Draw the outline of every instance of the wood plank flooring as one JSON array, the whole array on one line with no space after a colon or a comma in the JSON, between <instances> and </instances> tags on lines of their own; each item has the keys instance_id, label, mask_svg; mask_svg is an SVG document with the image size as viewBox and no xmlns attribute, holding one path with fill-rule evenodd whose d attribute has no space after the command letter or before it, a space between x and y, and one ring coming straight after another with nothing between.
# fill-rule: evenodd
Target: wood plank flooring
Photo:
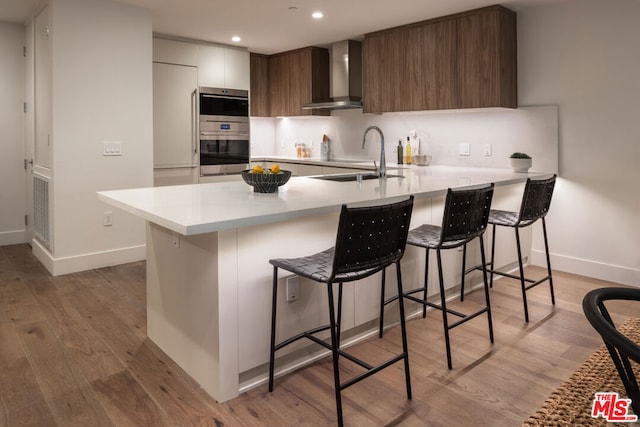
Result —
<instances>
[{"instance_id":1,"label":"wood plank flooring","mask_svg":"<svg viewBox=\"0 0 640 427\"><path fill-rule=\"evenodd\" d=\"M320 426L336 424L331 361L326 359L276 380L274 392L269 394L265 384L223 404L218 404L146 337L145 264L140 262L52 278L33 256L28 245L0 246L0 426ZM430 312L426 319L418 318L408 321L408 331L413 399L407 401L402 364L397 364L343 392L345 426L519 426L602 342L582 314L581 299L588 290L615 284L555 271L556 307L550 305L548 286L542 285L528 293L531 322L524 323L519 287L506 278L495 283L491 293L494 320L495 344L489 342L485 315L451 331L454 370L447 370L440 313ZM400 349L399 327L388 329L384 339L371 339L352 348L356 354L369 358L383 357ZM639 313L639 309L629 302L615 304L611 310L616 321ZM472 292L458 308L470 312L482 299L482 292ZM350 361L340 362L343 379L359 371ZM526 270L533 277L544 273L532 266Z\"/></svg>"}]
</instances>

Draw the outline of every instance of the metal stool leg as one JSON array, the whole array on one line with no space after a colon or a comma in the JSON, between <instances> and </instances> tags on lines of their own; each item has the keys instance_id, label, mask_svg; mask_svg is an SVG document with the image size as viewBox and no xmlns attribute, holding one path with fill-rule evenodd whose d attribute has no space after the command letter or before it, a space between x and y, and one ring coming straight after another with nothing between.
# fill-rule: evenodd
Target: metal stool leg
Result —
<instances>
[{"instance_id":1,"label":"metal stool leg","mask_svg":"<svg viewBox=\"0 0 640 427\"><path fill-rule=\"evenodd\" d=\"M423 312L422 317L426 319L427 303L426 305L427 297L427 290L428 292L427 286L428 282L429 262L429 250L430 249L426 248L425 259L425 268L424 283L423 300L426 304L423 304Z\"/></svg>"},{"instance_id":2,"label":"metal stool leg","mask_svg":"<svg viewBox=\"0 0 640 427\"><path fill-rule=\"evenodd\" d=\"M404 361L405 375L407 394L407 399L412 399L409 362L408 357L408 346L406 332L406 328L404 306L404 298L400 297L399 300L399 306L401 330ZM400 261L396 262L397 281L398 295L402 296L403 294L402 278L401 273Z\"/></svg>"},{"instance_id":3,"label":"metal stool leg","mask_svg":"<svg viewBox=\"0 0 640 427\"><path fill-rule=\"evenodd\" d=\"M489 286L491 289L493 285L494 269L495 248L496 230L496 226L497 225L493 224L492 229L492 240L491 247L490 276Z\"/></svg>"},{"instance_id":4,"label":"metal stool leg","mask_svg":"<svg viewBox=\"0 0 640 427\"><path fill-rule=\"evenodd\" d=\"M517 248L520 277L522 293L524 308L525 322L529 322L528 307L526 293L526 289L522 257L521 249L519 232L518 227L515 227L516 242Z\"/></svg>"},{"instance_id":5,"label":"metal stool leg","mask_svg":"<svg viewBox=\"0 0 640 427\"><path fill-rule=\"evenodd\" d=\"M490 304L489 286L488 285L487 275L486 260L484 246L483 236L479 236L480 244L481 256L483 279L484 287L486 304L487 308L487 315L490 338L491 343L494 343L494 338L492 322L492 318Z\"/></svg>"},{"instance_id":6,"label":"metal stool leg","mask_svg":"<svg viewBox=\"0 0 640 427\"><path fill-rule=\"evenodd\" d=\"M277 295L277 290L278 268L274 266L273 272L272 297L272 306L271 327L270 350L269 378L269 386L268 388L269 392L273 392L274 374L275 352L276 319Z\"/></svg>"},{"instance_id":7,"label":"metal stool leg","mask_svg":"<svg viewBox=\"0 0 640 427\"><path fill-rule=\"evenodd\" d=\"M327 286L328 292L329 314L331 336L333 365L334 375L334 382L336 402L336 407L339 427L343 425L340 376L339 371L338 335L336 329L336 322L334 309L333 288L333 284L328 282ZM341 307L341 301L339 301L337 306ZM338 296L341 296L340 291Z\"/></svg>"},{"instance_id":8,"label":"metal stool leg","mask_svg":"<svg viewBox=\"0 0 640 427\"><path fill-rule=\"evenodd\" d=\"M445 337L445 341L447 357L447 361L448 369L452 370L452 362L450 344L449 330L446 303L446 297L445 293L443 275L442 266L441 253L440 249L436 249L438 267L439 283L443 321Z\"/></svg>"},{"instance_id":9,"label":"metal stool leg","mask_svg":"<svg viewBox=\"0 0 640 427\"><path fill-rule=\"evenodd\" d=\"M466 257L467 245L466 242L463 246L462 263L461 281L460 302L464 301L464 293L465 281L465 277Z\"/></svg>"},{"instance_id":10,"label":"metal stool leg","mask_svg":"<svg viewBox=\"0 0 640 427\"><path fill-rule=\"evenodd\" d=\"M382 270L381 284L381 288L380 309L380 313L379 320L380 318L379 327L379 338L383 338L384 317L385 299L385 276L386 278L385 269ZM398 294L401 295L403 294Z\"/></svg>"},{"instance_id":11,"label":"metal stool leg","mask_svg":"<svg viewBox=\"0 0 640 427\"><path fill-rule=\"evenodd\" d=\"M542 220L543 232L545 247L546 258L548 274L552 304L555 305L555 299L553 285L552 273L550 259L548 244L546 226L545 218L543 216Z\"/></svg>"}]
</instances>

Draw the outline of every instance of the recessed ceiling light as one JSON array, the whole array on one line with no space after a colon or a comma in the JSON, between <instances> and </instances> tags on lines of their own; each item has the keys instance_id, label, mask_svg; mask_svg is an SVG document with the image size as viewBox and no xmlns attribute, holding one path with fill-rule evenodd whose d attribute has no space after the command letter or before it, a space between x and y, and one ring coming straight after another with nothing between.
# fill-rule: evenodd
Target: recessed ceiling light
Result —
<instances>
[{"instance_id":1,"label":"recessed ceiling light","mask_svg":"<svg viewBox=\"0 0 640 427\"><path fill-rule=\"evenodd\" d=\"M238 36L233 36L232 39L233 42L240 42L241 40L242 39Z\"/></svg>"},{"instance_id":2,"label":"recessed ceiling light","mask_svg":"<svg viewBox=\"0 0 640 427\"><path fill-rule=\"evenodd\" d=\"M322 12L317 11L312 13L312 17L316 19L320 19L324 16Z\"/></svg>"}]
</instances>

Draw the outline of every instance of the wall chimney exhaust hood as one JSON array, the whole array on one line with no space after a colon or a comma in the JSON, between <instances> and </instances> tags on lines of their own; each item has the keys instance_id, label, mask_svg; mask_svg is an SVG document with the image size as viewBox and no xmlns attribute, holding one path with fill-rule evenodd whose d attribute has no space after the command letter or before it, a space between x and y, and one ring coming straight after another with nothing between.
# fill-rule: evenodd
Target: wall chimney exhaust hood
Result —
<instances>
[{"instance_id":1,"label":"wall chimney exhaust hood","mask_svg":"<svg viewBox=\"0 0 640 427\"><path fill-rule=\"evenodd\" d=\"M303 106L303 109L325 109L329 110L362 108L362 46L361 42L352 40L347 40L334 43L331 47L330 62L331 71L330 82L331 91L330 92L331 98L325 101L311 103Z\"/></svg>"}]
</instances>

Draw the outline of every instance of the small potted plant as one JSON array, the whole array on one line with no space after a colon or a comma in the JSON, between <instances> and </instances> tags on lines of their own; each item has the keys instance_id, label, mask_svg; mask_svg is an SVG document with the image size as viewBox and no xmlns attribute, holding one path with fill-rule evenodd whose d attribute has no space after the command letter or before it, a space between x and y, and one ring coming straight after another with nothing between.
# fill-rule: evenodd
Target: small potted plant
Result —
<instances>
[{"instance_id":1,"label":"small potted plant","mask_svg":"<svg viewBox=\"0 0 640 427\"><path fill-rule=\"evenodd\" d=\"M527 153L516 152L510 155L509 162L510 166L514 172L527 172L532 165L532 159Z\"/></svg>"}]
</instances>

